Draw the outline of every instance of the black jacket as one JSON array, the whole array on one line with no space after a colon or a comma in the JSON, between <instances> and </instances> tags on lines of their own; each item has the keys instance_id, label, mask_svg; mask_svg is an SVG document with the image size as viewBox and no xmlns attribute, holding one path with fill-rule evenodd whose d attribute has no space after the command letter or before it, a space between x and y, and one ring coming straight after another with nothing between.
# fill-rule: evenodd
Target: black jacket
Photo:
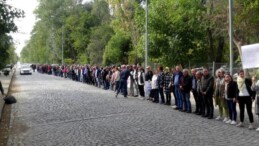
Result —
<instances>
[{"instance_id":1,"label":"black jacket","mask_svg":"<svg viewBox=\"0 0 259 146\"><path fill-rule=\"evenodd\" d=\"M213 91L214 81L214 77L210 76L212 75L207 75L206 77L204 76L202 77L201 82L201 88L202 92L206 92L206 95L211 96L213 95Z\"/></svg>"},{"instance_id":2,"label":"black jacket","mask_svg":"<svg viewBox=\"0 0 259 146\"><path fill-rule=\"evenodd\" d=\"M237 83L234 81L232 81L228 84L227 91L228 98L232 98L230 99L234 98L237 98L238 94L238 90Z\"/></svg>"},{"instance_id":3,"label":"black jacket","mask_svg":"<svg viewBox=\"0 0 259 146\"><path fill-rule=\"evenodd\" d=\"M188 75L186 76L182 76L181 81L180 79L180 84L182 87L182 92L187 93L189 93L191 91L192 85L192 78Z\"/></svg>"}]
</instances>

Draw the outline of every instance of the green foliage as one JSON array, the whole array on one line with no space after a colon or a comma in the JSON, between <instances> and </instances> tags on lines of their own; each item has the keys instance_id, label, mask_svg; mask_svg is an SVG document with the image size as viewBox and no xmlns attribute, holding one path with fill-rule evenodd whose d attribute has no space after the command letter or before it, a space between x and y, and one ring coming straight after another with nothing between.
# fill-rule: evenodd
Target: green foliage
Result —
<instances>
[{"instance_id":1,"label":"green foliage","mask_svg":"<svg viewBox=\"0 0 259 146\"><path fill-rule=\"evenodd\" d=\"M83 64L88 63L98 65L122 64L125 63L135 64L144 62L145 34L145 0L94 0L93 2L82 4L80 0L39 0L39 7L34 11L39 20L36 24L32 32L32 36L25 47L22 52L22 59L28 61L42 63L61 63L62 33L64 37L64 53L65 63L79 63ZM148 47L149 62L172 66L176 64L181 64L186 67L190 62L193 64L216 61L217 62L227 62L229 57L228 30L228 1L185 0L148 0L149 5L148 28L149 33L148 38L149 42ZM234 8L235 11L234 32L235 43L237 48L234 52L237 63L240 59L240 47L244 44L254 43L258 40L259 14L259 0L236 0ZM6 37L0 37L0 39L8 40Z\"/></svg>"},{"instance_id":2,"label":"green foliage","mask_svg":"<svg viewBox=\"0 0 259 146\"><path fill-rule=\"evenodd\" d=\"M17 30L17 27L14 22L15 17L16 18L20 18L24 16L24 12L11 6L7 4L6 5L6 0L0 0L0 53L1 51L0 58L0 69L4 67L6 63L14 63L16 59L14 58L17 58L14 51L15 50L13 46L12 39L9 35L9 33L18 31Z\"/></svg>"},{"instance_id":3,"label":"green foliage","mask_svg":"<svg viewBox=\"0 0 259 146\"><path fill-rule=\"evenodd\" d=\"M115 63L128 63L128 51L129 51L131 46L130 37L125 34L127 33L123 32L118 32L114 35L113 35L106 47L105 50L103 58L103 64L106 65L112 64Z\"/></svg>"}]
</instances>

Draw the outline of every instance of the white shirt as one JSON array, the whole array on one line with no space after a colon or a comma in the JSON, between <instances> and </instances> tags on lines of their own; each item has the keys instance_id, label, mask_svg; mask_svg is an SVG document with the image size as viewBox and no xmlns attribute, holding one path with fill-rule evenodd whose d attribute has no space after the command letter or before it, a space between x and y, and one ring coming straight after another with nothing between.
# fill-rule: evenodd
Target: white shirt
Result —
<instances>
[{"instance_id":1,"label":"white shirt","mask_svg":"<svg viewBox=\"0 0 259 146\"><path fill-rule=\"evenodd\" d=\"M139 71L138 74L138 85L144 85L145 78L144 73ZM141 78L143 77L143 83L141 83ZM142 73L142 77L141 76Z\"/></svg>"},{"instance_id":2,"label":"white shirt","mask_svg":"<svg viewBox=\"0 0 259 146\"><path fill-rule=\"evenodd\" d=\"M153 75L151 83L152 89L158 89L157 80L158 75L157 77L157 75Z\"/></svg>"},{"instance_id":3,"label":"white shirt","mask_svg":"<svg viewBox=\"0 0 259 146\"><path fill-rule=\"evenodd\" d=\"M245 86L242 91L241 89L239 92L239 96L250 96L245 84L243 85Z\"/></svg>"}]
</instances>

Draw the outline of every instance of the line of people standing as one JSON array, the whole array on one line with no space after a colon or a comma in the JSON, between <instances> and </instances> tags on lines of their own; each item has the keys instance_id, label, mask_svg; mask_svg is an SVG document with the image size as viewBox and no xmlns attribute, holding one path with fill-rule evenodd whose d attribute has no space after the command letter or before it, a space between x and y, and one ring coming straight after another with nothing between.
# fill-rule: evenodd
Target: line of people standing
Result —
<instances>
[{"instance_id":1,"label":"line of people standing","mask_svg":"<svg viewBox=\"0 0 259 146\"><path fill-rule=\"evenodd\" d=\"M193 113L205 118L212 119L214 118L214 106L219 107L219 114L216 118L216 120L221 120L225 123L235 125L238 127L244 127L244 113L246 108L249 118L249 129L254 129L254 119L252 111L252 103L256 98L256 114L259 115L259 103L258 99L259 91L259 81L254 77L251 79L244 77L244 70L240 71L236 82L234 81L231 75L227 73L225 73L223 69L218 69L214 78L206 67L201 70L192 69L190 76L188 68L181 71L181 67L177 66L171 70L167 67L160 66L153 72L151 68L147 67L145 72L144 68L139 65L128 65L105 67L104 68L96 66L84 65L86 66L63 66L52 69L48 66L44 67L47 72L51 70L59 73L54 73L54 75L71 78L73 80L82 82L94 85L100 88L102 85L105 90L110 89L114 91L117 98L120 93L122 93L124 97L128 97L128 95L136 97L140 96L143 99L151 100L155 103L159 103L167 105L172 105L172 94L174 99L175 110L188 113ZM237 112L236 108L238 102L240 113L240 122L237 124ZM195 102L193 109L190 98L193 97ZM44 70L43 67L38 67L39 71ZM259 127L255 130L259 131ZM191 110L195 109L194 112Z\"/></svg>"}]
</instances>

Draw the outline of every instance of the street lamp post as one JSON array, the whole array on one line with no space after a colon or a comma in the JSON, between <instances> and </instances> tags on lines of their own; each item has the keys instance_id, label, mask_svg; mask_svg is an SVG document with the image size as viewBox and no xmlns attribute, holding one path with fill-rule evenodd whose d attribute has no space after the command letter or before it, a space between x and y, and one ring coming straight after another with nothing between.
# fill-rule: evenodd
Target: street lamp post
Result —
<instances>
[{"instance_id":1,"label":"street lamp post","mask_svg":"<svg viewBox=\"0 0 259 146\"><path fill-rule=\"evenodd\" d=\"M233 72L233 0L229 0L229 32L230 44L229 48L230 46L230 73L232 76Z\"/></svg>"},{"instance_id":2,"label":"street lamp post","mask_svg":"<svg viewBox=\"0 0 259 146\"><path fill-rule=\"evenodd\" d=\"M146 0L146 10L145 8L146 15L146 19L145 32L146 32L145 35L145 69L147 67L148 61L148 0Z\"/></svg>"}]
</instances>

